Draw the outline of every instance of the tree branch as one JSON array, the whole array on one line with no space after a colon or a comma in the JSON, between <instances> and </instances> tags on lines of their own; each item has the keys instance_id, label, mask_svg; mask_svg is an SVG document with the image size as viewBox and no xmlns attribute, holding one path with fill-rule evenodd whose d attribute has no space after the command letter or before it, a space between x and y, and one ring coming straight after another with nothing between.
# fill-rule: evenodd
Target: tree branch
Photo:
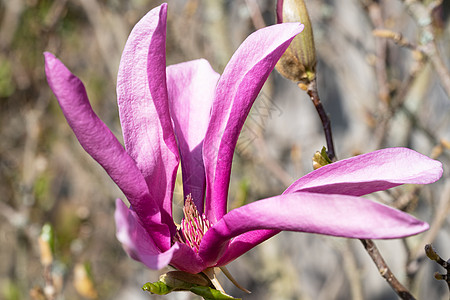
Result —
<instances>
[{"instance_id":1,"label":"tree branch","mask_svg":"<svg viewBox=\"0 0 450 300\"><path fill-rule=\"evenodd\" d=\"M378 249L372 240L366 239L361 239L362 244L374 262L382 277L385 278L388 283L401 299L408 300L415 300L411 293L399 282L386 263Z\"/></svg>"}]
</instances>

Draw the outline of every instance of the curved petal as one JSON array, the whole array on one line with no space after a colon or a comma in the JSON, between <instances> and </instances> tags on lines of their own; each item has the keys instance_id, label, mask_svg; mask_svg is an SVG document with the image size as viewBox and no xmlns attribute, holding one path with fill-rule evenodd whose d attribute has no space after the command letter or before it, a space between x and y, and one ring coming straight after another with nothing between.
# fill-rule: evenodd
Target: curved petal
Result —
<instances>
[{"instance_id":1,"label":"curved petal","mask_svg":"<svg viewBox=\"0 0 450 300\"><path fill-rule=\"evenodd\" d=\"M366 239L385 239L405 237L419 233L428 229L429 225L407 214L379 203L357 197L345 195L335 195L300 192L282 195L254 202L231 211L205 233L200 246L199 255L210 265L218 262L218 257L216 253L220 253L232 238L251 231L262 229L282 230L315 233L342 237ZM232 240L228 251L233 251L235 256L242 254L239 244L233 245L236 241ZM246 236L251 238L251 233ZM228 256L228 259L236 258ZM241 240L241 244L246 241Z\"/></svg>"},{"instance_id":2,"label":"curved petal","mask_svg":"<svg viewBox=\"0 0 450 300\"><path fill-rule=\"evenodd\" d=\"M135 161L145 178L151 195L159 205L162 214L163 222L169 225L173 234L176 228L172 219L172 200L173 190L178 164L178 151L170 117L166 84L165 61L166 15L167 4L163 4L147 13L134 27L128 39L123 52L119 68L117 88L119 112L126 150Z\"/></svg>"},{"instance_id":3,"label":"curved petal","mask_svg":"<svg viewBox=\"0 0 450 300\"><path fill-rule=\"evenodd\" d=\"M83 83L75 76L52 54L47 52L45 56L45 69L48 82L56 97L69 124L81 145L105 170L122 191L133 206L142 221L148 228L153 237L157 241L159 246L168 245L170 241L170 234L167 226L161 223L161 215L158 207L148 193L148 188L142 175L131 157L127 153L114 135L93 111L88 99Z\"/></svg>"},{"instance_id":4,"label":"curved petal","mask_svg":"<svg viewBox=\"0 0 450 300\"><path fill-rule=\"evenodd\" d=\"M178 270L194 274L198 273L204 270L208 267L198 254L193 251L190 247L184 244L177 242L178 248L174 253L172 260L170 264Z\"/></svg>"},{"instance_id":5,"label":"curved petal","mask_svg":"<svg viewBox=\"0 0 450 300\"><path fill-rule=\"evenodd\" d=\"M207 185L205 211L209 220L216 223L226 212L227 196L233 154L240 131L252 105L269 74L294 37L303 30L303 25L295 23L288 23L271 26L258 30L247 38L232 57L218 83L212 110L210 123L206 135L203 147L203 156L205 164Z\"/></svg>"},{"instance_id":6,"label":"curved petal","mask_svg":"<svg viewBox=\"0 0 450 300\"><path fill-rule=\"evenodd\" d=\"M151 269L161 269L169 265L175 251L179 249L178 244L176 244L164 253L162 253L144 228L139 222L139 218L134 211L128 208L121 199L117 199L116 202L115 218L116 228L116 237L121 242L124 249L129 255L132 258L144 264Z\"/></svg>"},{"instance_id":7,"label":"curved petal","mask_svg":"<svg viewBox=\"0 0 450 300\"><path fill-rule=\"evenodd\" d=\"M143 226L139 223L139 218L133 210L128 208L119 198L116 202L115 220L116 226L116 237L121 242L124 249L130 257L137 261L141 262L151 269L161 269L169 265L169 264L179 270L194 274L202 271L207 267L197 254L189 246L177 242L168 251L161 252Z\"/></svg>"},{"instance_id":8,"label":"curved petal","mask_svg":"<svg viewBox=\"0 0 450 300\"><path fill-rule=\"evenodd\" d=\"M219 74L215 72L207 61L202 59L192 61L170 66L167 69L167 82L169 98L170 110L179 147L181 159L184 192L185 196L191 193L195 204L200 213L203 213L205 186L205 173L202 152L203 142L210 117L210 113L216 85L219 78Z\"/></svg>"},{"instance_id":9,"label":"curved petal","mask_svg":"<svg viewBox=\"0 0 450 300\"><path fill-rule=\"evenodd\" d=\"M246 232L232 239L228 246L223 248L225 248L222 255L216 257L221 257L216 263L217 266L222 266L226 265L242 255L253 248L258 245L279 233L280 233L280 230L268 230L260 229Z\"/></svg>"},{"instance_id":10,"label":"curved petal","mask_svg":"<svg viewBox=\"0 0 450 300\"><path fill-rule=\"evenodd\" d=\"M359 196L387 189L404 184L427 184L437 181L442 175L442 164L438 161L429 158L412 150L405 148L387 148L336 162L320 168L304 176L292 184L284 193L285 194L299 191L332 194L339 194Z\"/></svg>"}]
</instances>

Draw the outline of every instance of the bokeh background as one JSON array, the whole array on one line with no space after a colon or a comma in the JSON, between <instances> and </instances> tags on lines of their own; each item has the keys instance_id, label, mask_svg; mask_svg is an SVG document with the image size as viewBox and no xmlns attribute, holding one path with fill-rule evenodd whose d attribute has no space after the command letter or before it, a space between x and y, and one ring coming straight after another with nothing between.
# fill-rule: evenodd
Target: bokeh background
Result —
<instances>
[{"instance_id":1,"label":"bokeh background","mask_svg":"<svg viewBox=\"0 0 450 300\"><path fill-rule=\"evenodd\" d=\"M60 58L85 84L94 110L120 139L121 133L116 104L115 82L121 53L131 28L145 13L162 2L146 0L0 0L0 298L6 300L21 299L44 299L52 287L58 299L199 299L187 293L174 293L166 297L150 295L140 289L145 282L157 280L162 271L151 271L126 256L115 236L114 199L123 196L107 175L81 148L66 122L45 78L42 52L50 51ZM312 20L317 52L319 93L332 122L337 154L340 159L386 147L405 146L442 161L445 175L437 183L423 187L407 186L370 196L375 199L408 212L430 223L432 228L426 233L403 240L381 241L376 242L394 273L420 299L449 299L446 284L433 278L433 272L444 270L423 256L423 246L431 242L444 259L450 258L450 183L448 171L450 150L450 99L444 76L437 73L430 57L397 44L392 39L373 36L373 29L386 29L403 35L414 47L435 41L445 70L450 64L449 1L426 1L425 19L413 18L412 1L386 0L312 0L306 1ZM254 293L245 296L222 276L221 280L228 293L246 299L396 299L396 295L381 277L359 241L298 233L281 233L230 264L229 269L238 281ZM281 193L293 180L311 171L311 156L325 144L319 119L307 95L295 85L273 72L257 100L242 133L235 156L230 191L229 209L256 200ZM247 36L258 28L274 23L275 0L213 0L169 1L167 36L167 63L172 64L202 57L208 59L215 70L221 72L234 51ZM44 267L38 240L43 224L52 224L55 234L53 256L50 267ZM181 190L177 185L173 208L180 215L182 199Z\"/></svg>"}]
</instances>

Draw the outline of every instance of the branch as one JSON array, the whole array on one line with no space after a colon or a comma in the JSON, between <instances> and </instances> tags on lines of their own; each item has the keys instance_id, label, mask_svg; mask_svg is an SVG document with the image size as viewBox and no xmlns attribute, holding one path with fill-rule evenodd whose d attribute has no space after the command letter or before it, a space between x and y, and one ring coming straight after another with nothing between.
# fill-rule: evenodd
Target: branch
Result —
<instances>
[{"instance_id":1,"label":"branch","mask_svg":"<svg viewBox=\"0 0 450 300\"><path fill-rule=\"evenodd\" d=\"M378 249L372 240L365 239L361 239L362 244L374 262L379 271L381 276L386 279L388 283L401 299L408 300L416 300L407 289L399 282L386 263Z\"/></svg>"},{"instance_id":2,"label":"branch","mask_svg":"<svg viewBox=\"0 0 450 300\"><path fill-rule=\"evenodd\" d=\"M430 243L425 246L425 252L427 256L429 259L434 261L441 266L446 270L446 274L441 274L436 272L434 276L437 280L442 280L446 281L447 284L450 291L450 259L446 261L439 256L432 247Z\"/></svg>"},{"instance_id":3,"label":"branch","mask_svg":"<svg viewBox=\"0 0 450 300\"><path fill-rule=\"evenodd\" d=\"M332 161L336 161L336 153L334 147L330 120L320 100L317 88L316 79L313 79L308 85L307 92L311 99L320 117L325 135L327 146L327 152L328 156Z\"/></svg>"}]
</instances>

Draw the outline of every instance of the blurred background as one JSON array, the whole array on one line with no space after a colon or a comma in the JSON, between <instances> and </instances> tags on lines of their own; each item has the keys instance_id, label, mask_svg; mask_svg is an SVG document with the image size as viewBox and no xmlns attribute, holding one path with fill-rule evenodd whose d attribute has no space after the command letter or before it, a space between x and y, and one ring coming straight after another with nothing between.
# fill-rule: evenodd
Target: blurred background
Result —
<instances>
[{"instance_id":1,"label":"blurred background","mask_svg":"<svg viewBox=\"0 0 450 300\"><path fill-rule=\"evenodd\" d=\"M104 171L83 151L66 122L45 78L42 52L50 51L63 61L84 83L95 111L121 140L121 133L116 103L115 85L120 56L127 37L133 26L143 15L162 1L138 0L0 0L0 299L199 299L188 293L173 293L166 297L150 295L140 289L145 282L157 280L162 271L151 271L126 256L115 236L114 199L124 197ZM425 187L407 186L376 194L370 197L410 213L431 224L429 232L408 239L376 242L394 273L419 299L449 299L446 284L433 278L434 271L444 271L424 256L423 246L430 242L444 259L450 258L450 183L448 169L450 153L450 108L448 70L450 54L449 1L424 1L423 16L416 16L415 1L385 0L306 1L313 25L318 61L317 75L321 99L331 119L338 159L387 147L405 146L437 159L444 163L444 175L439 182ZM229 270L239 282L254 293L245 296L222 276L221 281L228 294L249 299L398 299L381 276L359 241L298 233L282 233L259 246L229 265ZM280 193L294 180L312 170L311 157L326 144L320 121L307 94L274 71L261 92L245 125L235 155L230 192L229 209ZM275 22L275 0L209 1L205 0L169 1L167 36L167 64L205 57L217 72L221 72L234 51L252 31ZM174 210L180 215L182 199L181 188L176 186ZM53 229L54 237L51 250L46 249L45 237L49 235L49 224ZM388 30L379 38L372 33L374 29ZM39 240L43 227L46 234Z\"/></svg>"}]
</instances>

